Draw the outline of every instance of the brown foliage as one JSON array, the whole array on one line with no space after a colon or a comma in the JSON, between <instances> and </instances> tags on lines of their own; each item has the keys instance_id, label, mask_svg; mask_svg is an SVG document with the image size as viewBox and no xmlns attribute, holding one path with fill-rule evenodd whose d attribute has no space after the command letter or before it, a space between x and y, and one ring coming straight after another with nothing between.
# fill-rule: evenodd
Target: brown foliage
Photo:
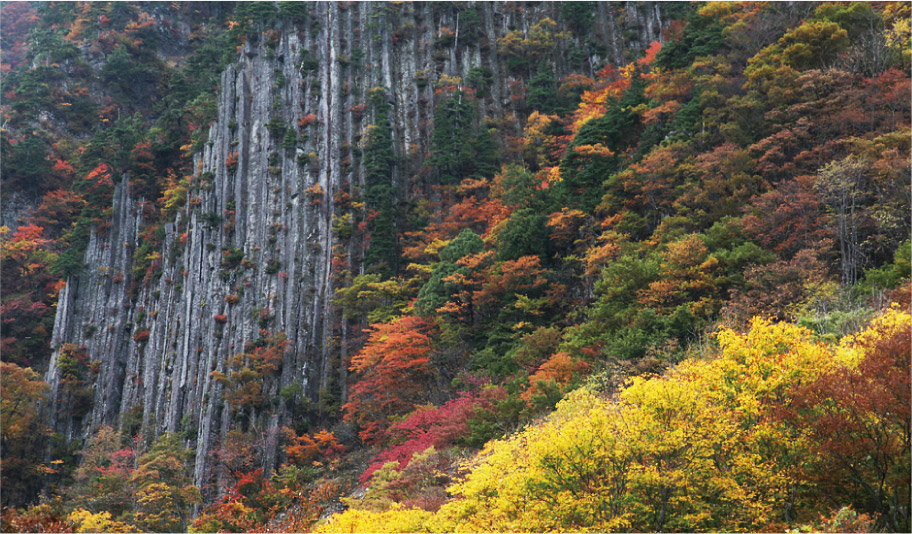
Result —
<instances>
[{"instance_id":1,"label":"brown foliage","mask_svg":"<svg viewBox=\"0 0 912 534\"><path fill-rule=\"evenodd\" d=\"M737 323L744 324L753 316L771 317L782 320L789 318L789 306L799 303L806 297L808 284L819 283L826 279L826 267L818 258L816 250L805 249L799 252L790 260L783 260L767 265L760 265L749 268L745 274L746 291L735 290L722 313Z\"/></svg>"},{"instance_id":2,"label":"brown foliage","mask_svg":"<svg viewBox=\"0 0 912 534\"><path fill-rule=\"evenodd\" d=\"M755 198L750 207L745 210L749 212L742 220L743 227L747 233L755 238L764 249L773 251L785 258L790 258L800 250L812 247L832 236L823 207L814 192L813 187L817 177L806 175L784 182L774 189Z\"/></svg>"},{"instance_id":3,"label":"brown foliage","mask_svg":"<svg viewBox=\"0 0 912 534\"><path fill-rule=\"evenodd\" d=\"M909 530L910 471L910 353L912 346L909 329L900 328L892 332L882 324L873 336L867 336L859 341L866 354L856 368L841 366L821 376L814 382L796 387L792 393L792 403L779 414L786 421L803 430L811 440L819 461L804 474L837 502L851 501L858 509L877 514L880 522L891 531L901 532Z\"/></svg>"}]
</instances>

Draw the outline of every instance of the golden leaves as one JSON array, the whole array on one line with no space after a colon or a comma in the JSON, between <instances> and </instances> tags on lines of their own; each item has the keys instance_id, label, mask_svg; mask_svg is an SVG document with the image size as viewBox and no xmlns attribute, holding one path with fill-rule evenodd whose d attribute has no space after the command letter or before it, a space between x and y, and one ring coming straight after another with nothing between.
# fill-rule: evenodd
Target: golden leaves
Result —
<instances>
[{"instance_id":1,"label":"golden leaves","mask_svg":"<svg viewBox=\"0 0 912 534\"><path fill-rule=\"evenodd\" d=\"M803 483L798 471L810 455L807 442L774 415L796 385L811 382L843 361L857 361L864 346L872 346L875 337L910 327L910 314L893 308L872 323L869 329L835 347L815 341L808 330L798 326L755 318L747 334L724 329L717 334L722 353L715 360L686 360L662 377L634 377L616 399L606 398L583 387L567 395L551 416L506 439L493 441L464 466L466 477L448 489L456 498L443 506L437 514L395 506L384 512L349 511L326 524L318 531L366 530L379 532L418 531L552 531L761 530L776 521L783 505ZM556 353L532 378L566 381L579 369L570 354Z\"/></svg>"}]
</instances>

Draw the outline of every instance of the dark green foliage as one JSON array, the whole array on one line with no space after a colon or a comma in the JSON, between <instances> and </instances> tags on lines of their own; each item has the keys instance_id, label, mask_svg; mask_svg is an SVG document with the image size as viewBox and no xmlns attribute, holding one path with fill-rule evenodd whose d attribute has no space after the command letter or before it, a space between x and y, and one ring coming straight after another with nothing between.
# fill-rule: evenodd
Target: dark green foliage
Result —
<instances>
[{"instance_id":1,"label":"dark green foliage","mask_svg":"<svg viewBox=\"0 0 912 534\"><path fill-rule=\"evenodd\" d=\"M620 145L625 142L626 134L633 126L636 119L631 113L623 111L616 102L609 109L605 116L593 119L583 125L561 164L562 181L559 187L567 204L579 207L585 211L592 211L599 201L604 191L601 184L619 169L620 158L616 154ZM582 145L594 145L599 143L614 152L614 156L606 157L598 156L582 158L572 148Z\"/></svg>"},{"instance_id":2,"label":"dark green foliage","mask_svg":"<svg viewBox=\"0 0 912 534\"><path fill-rule=\"evenodd\" d=\"M71 23L76 19L76 3L40 3L36 5L36 10L41 19L45 21L49 25L63 25Z\"/></svg>"},{"instance_id":3,"label":"dark green foliage","mask_svg":"<svg viewBox=\"0 0 912 534\"><path fill-rule=\"evenodd\" d=\"M442 261L455 263L458 260L470 254L475 254L481 252L484 247L484 243L478 235L466 228L452 241L447 246L441 250L439 254Z\"/></svg>"},{"instance_id":4,"label":"dark green foliage","mask_svg":"<svg viewBox=\"0 0 912 534\"><path fill-rule=\"evenodd\" d=\"M689 102L683 105L676 115L670 127L676 138L688 139L692 134L700 131L703 123L703 109L699 97L695 97Z\"/></svg>"},{"instance_id":5,"label":"dark green foliage","mask_svg":"<svg viewBox=\"0 0 912 534\"><path fill-rule=\"evenodd\" d=\"M222 25L214 18L209 29L210 37L200 44L187 59L186 66L180 71L174 72L169 76L164 93L156 106L158 117L156 125L160 132L153 149L160 162L166 165L174 165L181 156L180 147L185 144L188 133L191 137L194 152L201 151L208 136L208 128L200 127L192 132L188 132L188 125L191 121L203 125L208 124L215 120L217 113L215 92L221 72L231 62L236 60L236 53L229 32L217 29Z\"/></svg>"},{"instance_id":6,"label":"dark green foliage","mask_svg":"<svg viewBox=\"0 0 912 534\"><path fill-rule=\"evenodd\" d=\"M540 63L536 74L529 83L526 95L526 102L529 110L536 110L542 113L548 114L552 114L560 110L561 104L559 96L557 91L558 83L553 70L547 62Z\"/></svg>"},{"instance_id":7,"label":"dark green foliage","mask_svg":"<svg viewBox=\"0 0 912 534\"><path fill-rule=\"evenodd\" d=\"M699 16L694 10L688 18L682 34L678 37L664 44L656 57L655 63L658 67L669 69L684 68L690 65L696 57L718 54L724 43L722 32L724 28L722 24L712 18Z\"/></svg>"},{"instance_id":8,"label":"dark green foliage","mask_svg":"<svg viewBox=\"0 0 912 534\"><path fill-rule=\"evenodd\" d=\"M8 76L4 86L15 86L14 94L16 98L12 104L13 111L24 114L55 109L55 105L51 91L51 86L60 83L64 76L58 69L42 66L26 71L18 71Z\"/></svg>"},{"instance_id":9,"label":"dark green foliage","mask_svg":"<svg viewBox=\"0 0 912 534\"><path fill-rule=\"evenodd\" d=\"M315 161L315 153L306 153L300 152L302 153L298 153L297 158L296 157L297 162L300 167L305 167Z\"/></svg>"},{"instance_id":10,"label":"dark green foliage","mask_svg":"<svg viewBox=\"0 0 912 534\"><path fill-rule=\"evenodd\" d=\"M82 235L86 236L82 239L78 239L74 236L70 248L60 254L51 268L52 273L62 277L68 277L76 275L84 271L84 267L83 257L85 248L88 244L88 228L83 231L77 223L76 229Z\"/></svg>"},{"instance_id":11,"label":"dark green foliage","mask_svg":"<svg viewBox=\"0 0 912 534\"><path fill-rule=\"evenodd\" d=\"M536 255L547 261L548 255L549 234L546 226L547 216L530 208L524 208L514 212L499 235L499 243L497 253L497 259L501 261L514 260L526 255Z\"/></svg>"},{"instance_id":12,"label":"dark green foliage","mask_svg":"<svg viewBox=\"0 0 912 534\"><path fill-rule=\"evenodd\" d=\"M657 278L660 271L659 262L652 258L639 258L632 254L622 256L605 269L596 287L598 299L589 312L588 321L572 329L570 339L572 344L580 346L599 346L614 357L623 359L643 355L648 345L654 341L662 341L666 325L660 321L654 310L642 308L637 305L637 291Z\"/></svg>"},{"instance_id":13,"label":"dark green foliage","mask_svg":"<svg viewBox=\"0 0 912 534\"><path fill-rule=\"evenodd\" d=\"M631 161L638 162L655 147L660 145L669 135L669 126L661 121L655 121L648 125L644 128L635 151L631 158Z\"/></svg>"},{"instance_id":14,"label":"dark green foliage","mask_svg":"<svg viewBox=\"0 0 912 534\"><path fill-rule=\"evenodd\" d=\"M596 4L595 2L580 1L582 2L563 2L560 6L560 12L561 20L575 33L579 35L585 35L590 29L597 17Z\"/></svg>"},{"instance_id":15,"label":"dark green foliage","mask_svg":"<svg viewBox=\"0 0 912 534\"><path fill-rule=\"evenodd\" d=\"M459 11L458 15L459 33L459 41L460 45L471 45L477 42L482 35L482 22L478 12L478 8L473 6Z\"/></svg>"},{"instance_id":16,"label":"dark green foliage","mask_svg":"<svg viewBox=\"0 0 912 534\"><path fill-rule=\"evenodd\" d=\"M395 273L398 263L396 194L393 173L395 159L388 114L390 108L385 88L377 88L372 91L370 100L374 110L374 123L371 127L367 144L363 152L363 158L365 169L365 192L364 197L368 215L369 246L365 256L365 264L371 268L387 274Z\"/></svg>"},{"instance_id":17,"label":"dark green foliage","mask_svg":"<svg viewBox=\"0 0 912 534\"><path fill-rule=\"evenodd\" d=\"M281 117L277 116L271 117L270 121L266 124L266 128L270 133L272 139L277 141L284 138L286 131L286 126Z\"/></svg>"},{"instance_id":18,"label":"dark green foliage","mask_svg":"<svg viewBox=\"0 0 912 534\"><path fill-rule=\"evenodd\" d=\"M209 229L213 229L217 228L220 223L222 219L218 212L210 211L211 212L200 213L199 218L203 225Z\"/></svg>"},{"instance_id":19,"label":"dark green foliage","mask_svg":"<svg viewBox=\"0 0 912 534\"><path fill-rule=\"evenodd\" d=\"M859 284L860 290L864 293L880 288L885 288L889 289L898 287L899 282L908 279L912 270L912 243L908 240L899 246L895 253L893 263L886 264L879 268L874 268L866 270L864 274L864 280Z\"/></svg>"},{"instance_id":20,"label":"dark green foliage","mask_svg":"<svg viewBox=\"0 0 912 534\"><path fill-rule=\"evenodd\" d=\"M605 347L604 351L609 358L620 360L634 360L644 358L650 351L659 352L666 346L676 348L681 346L690 341L703 324L696 321L688 306L683 305L676 308L671 316L661 316L654 310L650 308L641 308L632 323L628 327L621 330L608 333L603 337Z\"/></svg>"},{"instance_id":21,"label":"dark green foliage","mask_svg":"<svg viewBox=\"0 0 912 534\"><path fill-rule=\"evenodd\" d=\"M313 71L318 70L319 64L316 58L312 57L307 49L303 49L301 52L300 69L303 75L307 76L306 75Z\"/></svg>"},{"instance_id":22,"label":"dark green foliage","mask_svg":"<svg viewBox=\"0 0 912 534\"><path fill-rule=\"evenodd\" d=\"M193 440L197 435L198 430L196 424L194 424L193 417L190 413L186 413L181 419L179 436L184 440Z\"/></svg>"},{"instance_id":23,"label":"dark green foliage","mask_svg":"<svg viewBox=\"0 0 912 534\"><path fill-rule=\"evenodd\" d=\"M67 401L65 409L67 413L74 417L81 417L91 410L94 400L92 393L92 388L89 382L90 374L87 365L87 354L84 347L77 347L73 345L65 344L61 349L58 360L58 366L61 390L65 393Z\"/></svg>"},{"instance_id":24,"label":"dark green foliage","mask_svg":"<svg viewBox=\"0 0 912 534\"><path fill-rule=\"evenodd\" d=\"M450 297L456 290L456 286L449 282L445 282L444 279L460 271L461 268L452 262L441 262L435 268L429 280L422 288L419 292L415 308L421 313L425 315L431 315L448 301Z\"/></svg>"},{"instance_id":25,"label":"dark green foliage","mask_svg":"<svg viewBox=\"0 0 912 534\"><path fill-rule=\"evenodd\" d=\"M102 163L84 178L75 182L72 189L81 195L86 202L75 222L72 232L69 236L69 247L59 255L51 270L56 274L63 276L69 276L81 272L83 268L83 256L90 239L90 235L92 228L103 222L113 211L111 205L114 189L110 165ZM119 149L119 144L114 147L110 147L115 161L119 161L118 156L124 156L123 151ZM118 128L114 127L112 136L116 138ZM129 158L129 151L124 157ZM95 140L90 141L90 147Z\"/></svg>"},{"instance_id":26,"label":"dark green foliage","mask_svg":"<svg viewBox=\"0 0 912 534\"><path fill-rule=\"evenodd\" d=\"M572 68L584 71L589 67L589 54L582 48L572 41L568 43L567 62Z\"/></svg>"},{"instance_id":27,"label":"dark green foliage","mask_svg":"<svg viewBox=\"0 0 912 534\"><path fill-rule=\"evenodd\" d=\"M748 240L740 228L736 220L730 217L725 217L713 225L702 234L697 234L714 257L720 261L725 270L725 283L735 287L740 287L743 283L743 272L752 265L766 264L775 261L776 257L774 253L762 249L753 242Z\"/></svg>"},{"instance_id":28,"label":"dark green foliage","mask_svg":"<svg viewBox=\"0 0 912 534\"><path fill-rule=\"evenodd\" d=\"M634 254L628 254L621 257L606 268L602 273L601 279L596 286L596 292L604 297L599 300L590 317L602 323L603 328L607 330L620 328L632 318L628 313L628 309L636 304L636 291L657 278L659 271L659 264L653 257L641 258Z\"/></svg>"},{"instance_id":29,"label":"dark green foliage","mask_svg":"<svg viewBox=\"0 0 912 534\"><path fill-rule=\"evenodd\" d=\"M119 180L120 174L126 171L130 163L131 152L137 144L143 141L147 125L141 116L137 113L132 116L119 119L110 127L99 131L88 143L81 159L82 163L79 171L88 172L100 163L107 163L112 167L115 181Z\"/></svg>"},{"instance_id":30,"label":"dark green foliage","mask_svg":"<svg viewBox=\"0 0 912 534\"><path fill-rule=\"evenodd\" d=\"M0 141L0 156L4 162L0 170L4 189L40 193L45 188L51 189L55 184L49 184L45 178L51 175L51 163L48 159L49 144L43 135L27 135L13 146L9 141L8 136L4 135Z\"/></svg>"},{"instance_id":31,"label":"dark green foliage","mask_svg":"<svg viewBox=\"0 0 912 534\"><path fill-rule=\"evenodd\" d=\"M243 31L249 31L255 28L267 29L275 24L280 8L286 10L281 5L277 8L275 2L243 2L236 5L234 14L235 18L243 27ZM292 10L299 14L301 10ZM286 6L291 3L285 2Z\"/></svg>"},{"instance_id":32,"label":"dark green foliage","mask_svg":"<svg viewBox=\"0 0 912 534\"><path fill-rule=\"evenodd\" d=\"M525 74L530 70L529 56L523 54L512 54L507 56L505 62L509 72L514 75Z\"/></svg>"},{"instance_id":33,"label":"dark green foliage","mask_svg":"<svg viewBox=\"0 0 912 534\"><path fill-rule=\"evenodd\" d=\"M513 376L520 372L521 368L514 359L510 357L510 350L516 346L516 335L509 327L515 317L504 307L489 324L482 335L478 336L478 344L483 343L483 347L472 354L471 362L471 370L500 381L507 377ZM512 306L513 302L503 304Z\"/></svg>"},{"instance_id":34,"label":"dark green foliage","mask_svg":"<svg viewBox=\"0 0 912 534\"><path fill-rule=\"evenodd\" d=\"M452 183L457 182L466 176L467 159L471 156L468 152L468 133L471 129L474 112L474 108L467 98L460 92L441 101L436 110L432 140L432 154L428 159L428 163L436 167L440 183Z\"/></svg>"},{"instance_id":35,"label":"dark green foliage","mask_svg":"<svg viewBox=\"0 0 912 534\"><path fill-rule=\"evenodd\" d=\"M107 58L100 75L106 86L115 91L115 96L120 99L134 101L143 101L155 87L161 78L163 68L156 59L154 55L133 53L127 46L121 45L116 48Z\"/></svg>"},{"instance_id":36,"label":"dark green foliage","mask_svg":"<svg viewBox=\"0 0 912 534\"><path fill-rule=\"evenodd\" d=\"M300 24L306 22L308 18L308 4L304 2L282 1L277 4L280 12L280 18L283 20L291 20L296 24Z\"/></svg>"},{"instance_id":37,"label":"dark green foliage","mask_svg":"<svg viewBox=\"0 0 912 534\"><path fill-rule=\"evenodd\" d=\"M470 178L491 177L500 169L499 165L498 148L493 135L494 130L482 127L475 136L470 139L469 144L470 149L474 155L472 174L469 175Z\"/></svg>"},{"instance_id":38,"label":"dark green foliage","mask_svg":"<svg viewBox=\"0 0 912 534\"><path fill-rule=\"evenodd\" d=\"M677 241L688 245L678 249L674 256L667 256L668 251L659 249L642 256L631 248L603 269L601 277L595 287L597 298L589 310L588 321L571 329L570 342L575 346L597 346L608 358L625 359L638 359L650 354L673 354L693 341L719 310L723 299L732 290L745 288L744 274L751 266L772 262L776 256L745 239L736 225L728 218L713 225L705 234L681 237ZM691 288L673 295L652 284L684 278ZM689 253L704 246L704 254L682 260L676 255ZM665 309L653 306L657 297Z\"/></svg>"},{"instance_id":39,"label":"dark green foliage","mask_svg":"<svg viewBox=\"0 0 912 534\"><path fill-rule=\"evenodd\" d=\"M280 392L280 396L286 404L292 404L295 400L295 399L303 394L303 386L299 383L296 382L288 385L282 388Z\"/></svg>"},{"instance_id":40,"label":"dark green foliage","mask_svg":"<svg viewBox=\"0 0 912 534\"><path fill-rule=\"evenodd\" d=\"M78 48L72 43L66 40L60 31L48 30L43 31L34 27L29 36L29 40L31 44L31 53L35 58L45 56L50 63L60 63L69 60L75 59L79 54Z\"/></svg>"},{"instance_id":41,"label":"dark green foliage","mask_svg":"<svg viewBox=\"0 0 912 534\"><path fill-rule=\"evenodd\" d=\"M297 137L293 128L287 128L285 135L281 145L283 149L290 150L295 150L297 143Z\"/></svg>"},{"instance_id":42,"label":"dark green foliage","mask_svg":"<svg viewBox=\"0 0 912 534\"><path fill-rule=\"evenodd\" d=\"M455 285L443 280L456 273L468 274L468 269L457 265L456 261L465 256L481 252L484 247L484 243L479 236L468 229L464 229L461 234L440 251L441 260L434 269L429 280L419 291L415 307L422 315L429 315L434 313L436 309L444 305L456 289Z\"/></svg>"},{"instance_id":43,"label":"dark green foliage","mask_svg":"<svg viewBox=\"0 0 912 534\"><path fill-rule=\"evenodd\" d=\"M95 13L91 7L88 14L97 15L103 13L110 19L112 24L118 26L122 26L135 19L139 12L139 6L129 3L115 3L112 5L104 6L106 5L93 6Z\"/></svg>"},{"instance_id":44,"label":"dark green foliage","mask_svg":"<svg viewBox=\"0 0 912 534\"><path fill-rule=\"evenodd\" d=\"M481 67L473 67L468 73L466 77L466 84L471 88L475 90L476 97L481 98L488 96L490 86L493 82L493 75L489 68Z\"/></svg>"},{"instance_id":45,"label":"dark green foliage","mask_svg":"<svg viewBox=\"0 0 912 534\"><path fill-rule=\"evenodd\" d=\"M463 179L491 176L496 169L496 149L487 130L477 130L475 124L476 107L473 101L461 92L457 92L439 102L435 115L431 154L425 162L435 168L440 184L457 183Z\"/></svg>"},{"instance_id":46,"label":"dark green foliage","mask_svg":"<svg viewBox=\"0 0 912 534\"><path fill-rule=\"evenodd\" d=\"M505 165L497 181L498 188L497 196L501 202L512 208L533 208L543 214L547 208L545 204L546 191L539 188L540 180L536 178L534 174L517 165Z\"/></svg>"},{"instance_id":47,"label":"dark green foliage","mask_svg":"<svg viewBox=\"0 0 912 534\"><path fill-rule=\"evenodd\" d=\"M244 257L244 251L240 248L222 248L222 267L228 269L233 269L239 266Z\"/></svg>"}]
</instances>

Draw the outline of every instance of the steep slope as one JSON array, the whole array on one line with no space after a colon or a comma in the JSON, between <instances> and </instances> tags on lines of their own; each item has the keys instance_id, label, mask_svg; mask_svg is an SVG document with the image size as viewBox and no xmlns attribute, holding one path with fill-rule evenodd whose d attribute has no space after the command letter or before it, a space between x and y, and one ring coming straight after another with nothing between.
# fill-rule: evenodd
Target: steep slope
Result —
<instances>
[{"instance_id":1,"label":"steep slope","mask_svg":"<svg viewBox=\"0 0 912 534\"><path fill-rule=\"evenodd\" d=\"M360 152L364 127L375 122L376 106L367 106L371 89L384 86L389 96L392 149L396 157L390 174L395 197L404 201L428 151L438 81L460 84L476 69L486 69L491 84L479 96L481 119L523 116L522 83L534 74L531 66L509 65L512 55L498 51L497 41L515 30L528 37L546 16L561 20L556 4L479 3L462 10L439 4L321 3L308 6L308 21L294 28L288 20L249 35L238 62L222 74L217 119L202 154L198 154L186 205L153 236L145 199L131 192L126 179L117 184L110 230L93 233L85 255L85 273L70 278L60 296L53 338L55 350L47 376L52 389L50 404L54 428L71 439L88 436L102 423L153 436L166 431L182 431L187 444L196 448L195 481L200 486L211 480L212 450L237 427L261 435L266 470L275 465L278 428L295 418L332 418L344 391L346 334L332 303L335 287L334 247L346 248L344 269L364 272L359 252L366 243L340 241L332 226L340 193L357 198L366 173ZM574 50L608 50L607 59L592 51L581 54L590 71L607 60L618 64L659 37L663 22L660 4L629 3L619 10L599 3L592 31L572 34L540 57L553 62L558 77L580 68L569 64ZM77 389L66 365L77 354L87 364L88 383ZM522 134L519 121L498 131L497 138ZM144 280L129 281L138 267ZM148 244L153 237L162 244L150 250ZM469 10L474 20L465 28Z\"/></svg>"}]
</instances>

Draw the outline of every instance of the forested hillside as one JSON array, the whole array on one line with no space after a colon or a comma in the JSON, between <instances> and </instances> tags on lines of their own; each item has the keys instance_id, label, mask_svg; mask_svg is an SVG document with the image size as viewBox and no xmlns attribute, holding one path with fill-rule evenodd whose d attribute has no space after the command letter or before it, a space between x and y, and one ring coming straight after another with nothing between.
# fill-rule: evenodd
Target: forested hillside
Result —
<instances>
[{"instance_id":1,"label":"forested hillside","mask_svg":"<svg viewBox=\"0 0 912 534\"><path fill-rule=\"evenodd\" d=\"M483 531L908 531L910 527L910 205L910 7L908 3L296 2L11 2L0 5L2 80L2 266L2 407L0 425L3 531L394 532Z\"/></svg>"}]
</instances>

